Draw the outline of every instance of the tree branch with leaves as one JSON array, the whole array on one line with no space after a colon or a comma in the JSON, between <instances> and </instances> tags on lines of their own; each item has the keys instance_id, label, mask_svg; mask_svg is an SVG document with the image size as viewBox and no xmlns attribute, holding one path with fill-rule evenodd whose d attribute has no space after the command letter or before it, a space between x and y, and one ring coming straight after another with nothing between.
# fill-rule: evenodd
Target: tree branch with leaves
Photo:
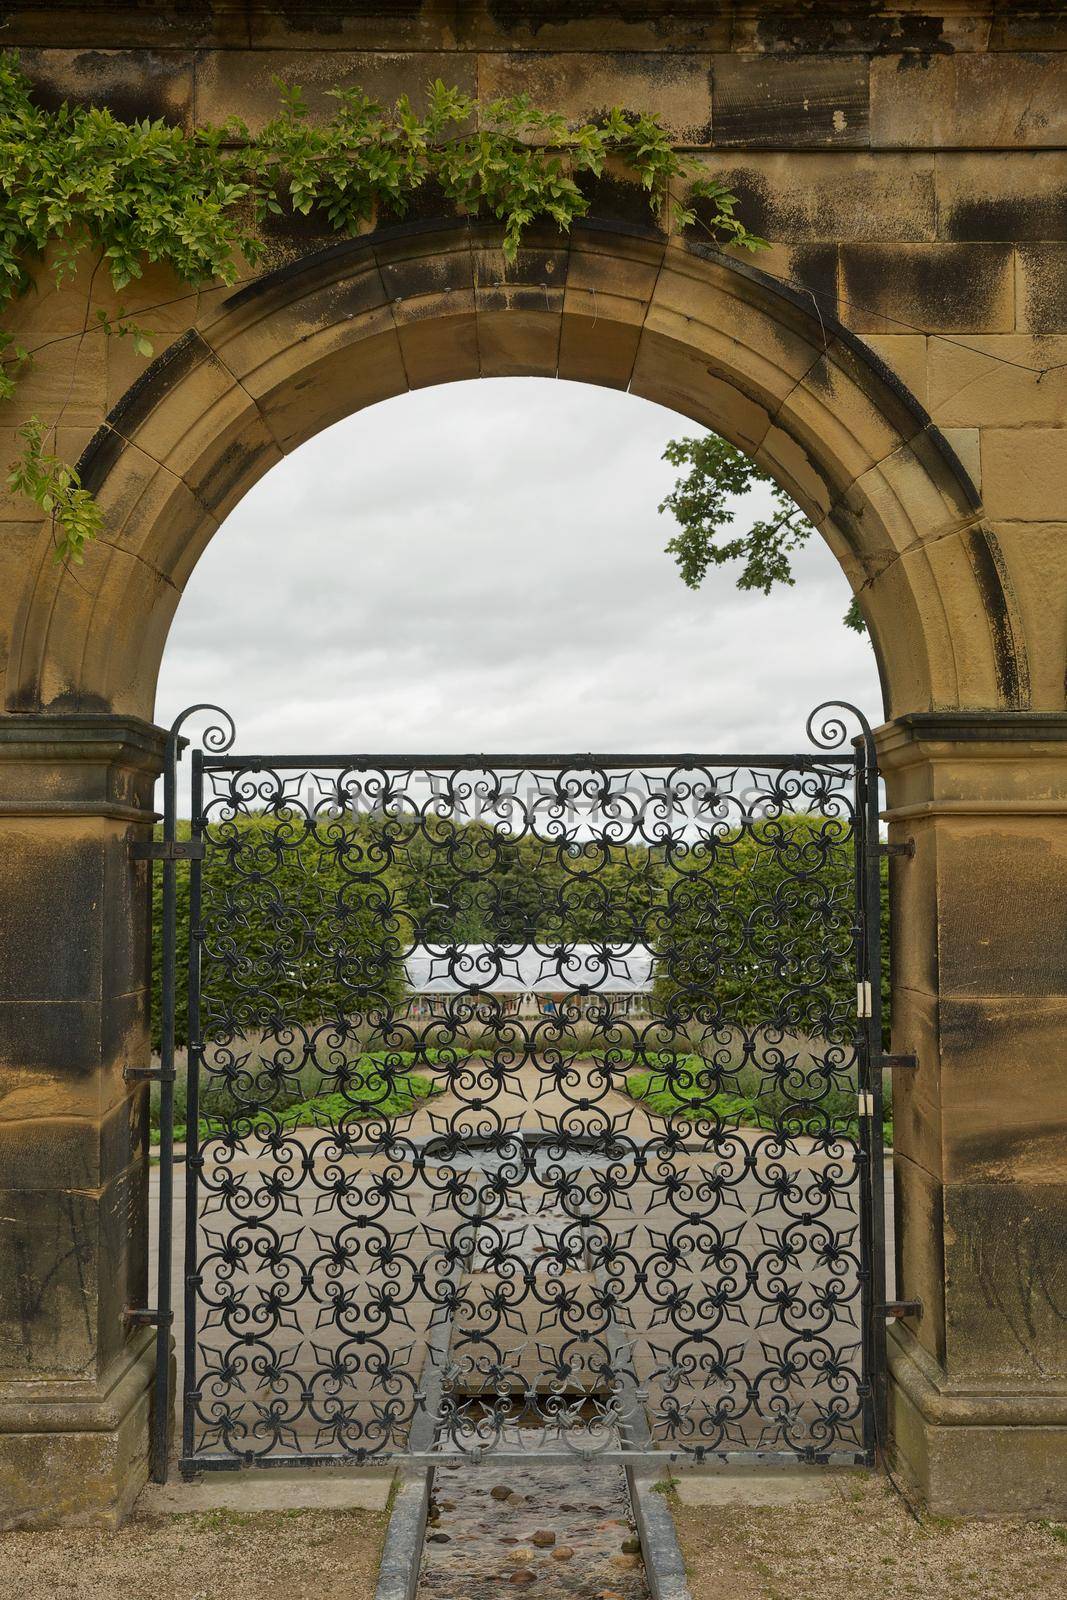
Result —
<instances>
[{"instance_id":1,"label":"tree branch with leaves","mask_svg":"<svg viewBox=\"0 0 1067 1600\"><path fill-rule=\"evenodd\" d=\"M664 547L674 558L684 583L692 590L699 589L710 568L742 562L735 584L739 590L769 594L775 584L795 585L791 560L816 530L800 508L773 479L741 451L714 433L703 437L685 437L669 442L662 458L676 467L688 469L657 509L672 513L680 529ZM731 501L759 485L768 485L775 510L769 518L752 521L744 531L731 533L737 515ZM855 596L844 616L844 624L859 633L867 630Z\"/></svg>"}]
</instances>

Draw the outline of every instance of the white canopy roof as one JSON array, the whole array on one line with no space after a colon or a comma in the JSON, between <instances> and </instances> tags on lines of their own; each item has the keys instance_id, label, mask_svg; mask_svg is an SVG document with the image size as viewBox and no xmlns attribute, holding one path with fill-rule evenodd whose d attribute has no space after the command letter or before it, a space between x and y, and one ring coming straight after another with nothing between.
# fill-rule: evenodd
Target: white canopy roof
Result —
<instances>
[{"instance_id":1,"label":"white canopy roof","mask_svg":"<svg viewBox=\"0 0 1067 1600\"><path fill-rule=\"evenodd\" d=\"M584 986L598 993L630 994L647 992L652 987L654 956L646 945L493 945L472 943L453 945L417 945L408 950L404 964L408 986L414 993L451 994L473 991L484 993L571 993Z\"/></svg>"}]
</instances>

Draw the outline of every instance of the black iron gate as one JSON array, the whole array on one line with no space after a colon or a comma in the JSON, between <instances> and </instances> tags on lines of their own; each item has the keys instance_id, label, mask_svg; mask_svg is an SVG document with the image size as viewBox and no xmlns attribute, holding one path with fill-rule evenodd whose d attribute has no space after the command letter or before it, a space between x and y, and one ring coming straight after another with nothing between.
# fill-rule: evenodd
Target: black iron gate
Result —
<instances>
[{"instance_id":1,"label":"black iron gate","mask_svg":"<svg viewBox=\"0 0 1067 1600\"><path fill-rule=\"evenodd\" d=\"M157 1476L165 1473L174 1176L184 1177L184 1300L178 1345L182 1470L497 1455L872 1460L885 1355L877 783L870 729L853 707L822 707L809 720L810 753L789 755L237 756L226 714L191 752L191 824L177 823L181 717L169 743L163 837L164 933ZM184 1049L176 1133L171 1077ZM848 743L845 714L855 715L861 735Z\"/></svg>"}]
</instances>

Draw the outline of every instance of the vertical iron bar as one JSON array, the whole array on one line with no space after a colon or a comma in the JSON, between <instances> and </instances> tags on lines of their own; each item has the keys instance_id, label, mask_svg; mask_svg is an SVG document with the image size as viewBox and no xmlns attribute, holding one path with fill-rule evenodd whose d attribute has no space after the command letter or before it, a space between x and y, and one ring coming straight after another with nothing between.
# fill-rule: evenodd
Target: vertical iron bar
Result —
<instances>
[{"instance_id":1,"label":"vertical iron bar","mask_svg":"<svg viewBox=\"0 0 1067 1600\"><path fill-rule=\"evenodd\" d=\"M158 1483L166 1483L173 1400L171 1393L172 1303L173 1145L176 907L176 861L167 857L163 858L161 1016L159 1203L158 1209L156 1365L151 1460L151 1478ZM179 748L178 738L173 728L166 741L164 766L163 841L174 842L176 835L176 770Z\"/></svg>"},{"instance_id":2,"label":"vertical iron bar","mask_svg":"<svg viewBox=\"0 0 1067 1600\"><path fill-rule=\"evenodd\" d=\"M855 1036L858 1120L857 1143L860 1274L860 1318L861 1340L860 1363L862 1438L865 1458L870 1462L875 1431L870 1330L872 1302L872 1253L873 1231L869 1192L871 1137L869 1122L862 1111L869 1078L867 1025L859 1001L868 972L867 951L866 879L867 833L865 763L860 740L854 742L853 800L854 804L853 885L855 930L854 958L857 987L857 1016Z\"/></svg>"},{"instance_id":3,"label":"vertical iron bar","mask_svg":"<svg viewBox=\"0 0 1067 1600\"><path fill-rule=\"evenodd\" d=\"M199 1076L201 1056L200 1023L200 993L202 860L195 858L191 861L188 946L186 957L188 1014L185 1251L184 1292L184 1348L182 1422L182 1459L187 1462L195 1452L193 1395L196 1389L196 1350L198 1274L197 1236L199 1173L202 1159L199 1138ZM191 797L191 838L198 840L203 837L203 751L197 747L192 754Z\"/></svg>"},{"instance_id":4,"label":"vertical iron bar","mask_svg":"<svg viewBox=\"0 0 1067 1600\"><path fill-rule=\"evenodd\" d=\"M877 1064L882 1052L881 949L881 858L879 846L879 818L877 758L872 736L865 730L863 742L863 795L865 811L864 872L864 928L865 960L864 975L870 984L871 1004L865 1026L866 1041L865 1086L871 1097L867 1173L870 1213L870 1239L867 1320L869 1331L869 1380L872 1387L874 1443L884 1445L886 1434L886 1327L879 1308L886 1302L886 1268L883 1111L883 1074Z\"/></svg>"}]
</instances>

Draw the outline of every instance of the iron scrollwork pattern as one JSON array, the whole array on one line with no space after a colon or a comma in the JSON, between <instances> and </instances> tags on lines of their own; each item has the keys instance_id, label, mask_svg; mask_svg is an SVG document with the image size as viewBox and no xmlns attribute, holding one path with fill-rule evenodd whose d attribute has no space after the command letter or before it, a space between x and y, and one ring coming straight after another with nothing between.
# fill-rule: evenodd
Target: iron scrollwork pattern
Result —
<instances>
[{"instance_id":1,"label":"iron scrollwork pattern","mask_svg":"<svg viewBox=\"0 0 1067 1600\"><path fill-rule=\"evenodd\" d=\"M869 1048L855 1011L863 945L863 752L782 758L348 759L247 758L195 753L192 832L205 846L190 878L184 1467L258 1460L371 1461L399 1454L672 1452L697 1459L739 1455L865 1460L871 1449L867 1335L870 1229L863 1197L875 1132L856 1119Z\"/></svg>"}]
</instances>

